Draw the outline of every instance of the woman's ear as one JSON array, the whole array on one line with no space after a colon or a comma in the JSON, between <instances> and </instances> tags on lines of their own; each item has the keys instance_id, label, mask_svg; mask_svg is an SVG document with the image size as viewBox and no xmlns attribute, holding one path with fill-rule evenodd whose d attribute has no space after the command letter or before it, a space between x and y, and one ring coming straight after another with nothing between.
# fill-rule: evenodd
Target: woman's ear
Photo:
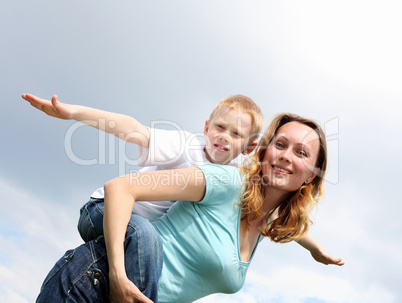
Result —
<instances>
[{"instance_id":1,"label":"woman's ear","mask_svg":"<svg viewBox=\"0 0 402 303\"><path fill-rule=\"evenodd\" d=\"M309 178L305 181L305 184L308 184L312 182L316 176L316 174L314 173L312 173Z\"/></svg>"}]
</instances>

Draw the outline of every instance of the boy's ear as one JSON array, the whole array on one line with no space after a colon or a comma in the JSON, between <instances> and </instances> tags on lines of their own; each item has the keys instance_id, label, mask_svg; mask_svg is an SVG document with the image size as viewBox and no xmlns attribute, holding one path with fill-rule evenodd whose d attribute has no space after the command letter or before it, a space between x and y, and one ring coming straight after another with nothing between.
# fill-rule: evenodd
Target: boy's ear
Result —
<instances>
[{"instance_id":1,"label":"boy's ear","mask_svg":"<svg viewBox=\"0 0 402 303\"><path fill-rule=\"evenodd\" d=\"M242 153L244 155L250 154L256 147L258 143L257 142L255 139L254 141L250 142L247 147Z\"/></svg>"},{"instance_id":2,"label":"boy's ear","mask_svg":"<svg viewBox=\"0 0 402 303\"><path fill-rule=\"evenodd\" d=\"M205 123L204 131L204 135L207 135L209 128L209 120L206 120Z\"/></svg>"}]
</instances>

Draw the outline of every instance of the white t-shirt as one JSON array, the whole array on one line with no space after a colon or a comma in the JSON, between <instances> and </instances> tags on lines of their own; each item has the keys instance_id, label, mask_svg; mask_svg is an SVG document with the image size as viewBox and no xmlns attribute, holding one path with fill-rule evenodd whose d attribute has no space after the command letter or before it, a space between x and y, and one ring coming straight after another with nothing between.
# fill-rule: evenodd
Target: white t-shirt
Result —
<instances>
[{"instance_id":1,"label":"white t-shirt","mask_svg":"<svg viewBox=\"0 0 402 303\"><path fill-rule=\"evenodd\" d=\"M204 138L199 135L192 134L186 131L170 130L165 130L150 128L150 137L149 148L138 146L139 166L143 167L140 171L170 170L198 166L210 163L206 157L204 152L205 142ZM175 201L136 201L132 211L151 221L154 221L166 212ZM104 191L103 187L96 190L91 196L94 198L104 198ZM243 158L239 157L228 164L236 167L240 165Z\"/></svg>"}]
</instances>

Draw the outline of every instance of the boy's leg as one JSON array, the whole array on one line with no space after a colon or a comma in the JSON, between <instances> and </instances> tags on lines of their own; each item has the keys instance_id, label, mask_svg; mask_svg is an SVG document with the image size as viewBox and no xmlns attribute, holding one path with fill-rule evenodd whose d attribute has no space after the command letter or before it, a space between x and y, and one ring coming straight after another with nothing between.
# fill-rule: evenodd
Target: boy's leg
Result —
<instances>
[{"instance_id":1,"label":"boy's leg","mask_svg":"<svg viewBox=\"0 0 402 303\"><path fill-rule=\"evenodd\" d=\"M163 264L163 247L160 238L152 224L146 219L137 214L132 213L127 229L125 244L125 250L129 252L125 256L125 264L127 276L148 298L157 298L157 286L162 268ZM103 216L104 206L103 199L92 199L81 208L78 229L83 239L88 241L93 240L91 237L103 235ZM153 299L154 303L157 300Z\"/></svg>"},{"instance_id":2,"label":"boy's leg","mask_svg":"<svg viewBox=\"0 0 402 303\"><path fill-rule=\"evenodd\" d=\"M84 204L80 210L80 216L77 228L82 239L86 242L97 239L99 236L103 235L103 227L104 199L91 198L86 204Z\"/></svg>"},{"instance_id":3,"label":"boy's leg","mask_svg":"<svg viewBox=\"0 0 402 303\"><path fill-rule=\"evenodd\" d=\"M157 302L157 293L158 283L161 273L163 265L163 247L161 239L154 227L148 220L134 213L132 213L127 229L125 241L125 265L127 276L140 290L143 294L155 302ZM130 254L126 253L130 251Z\"/></svg>"},{"instance_id":4,"label":"boy's leg","mask_svg":"<svg viewBox=\"0 0 402 303\"><path fill-rule=\"evenodd\" d=\"M45 302L108 302L109 287L108 272L108 266L104 239L101 235L98 239L90 241L73 250L69 250L55 265L46 277L36 303ZM138 229L135 225L128 227L125 243L125 265L128 278L137 286L142 293L154 302L158 302L157 295L157 286L161 272L163 261L163 251L160 237L153 228L153 225ZM147 220L141 217L142 220Z\"/></svg>"},{"instance_id":5,"label":"boy's leg","mask_svg":"<svg viewBox=\"0 0 402 303\"><path fill-rule=\"evenodd\" d=\"M101 238L82 245L73 250L67 251L63 257L56 263L47 276L42 286L41 291L37 299L36 303L47 302L109 302L108 297L109 292L108 271L108 267L106 255L106 250L103 239Z\"/></svg>"}]
</instances>

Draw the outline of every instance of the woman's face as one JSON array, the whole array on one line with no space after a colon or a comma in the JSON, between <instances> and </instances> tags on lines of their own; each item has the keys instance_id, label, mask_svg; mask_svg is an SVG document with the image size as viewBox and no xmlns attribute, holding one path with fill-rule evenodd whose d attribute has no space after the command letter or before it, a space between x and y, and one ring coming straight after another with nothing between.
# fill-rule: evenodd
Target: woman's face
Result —
<instances>
[{"instance_id":1,"label":"woman's face","mask_svg":"<svg viewBox=\"0 0 402 303\"><path fill-rule=\"evenodd\" d=\"M315 164L318 156L320 143L318 135L313 129L308 126L298 122L289 122L278 129L277 134L269 145L264 156L262 167L262 172L264 176L264 181L274 187L289 192L297 190L305 183L310 183L316 175L316 171Z\"/></svg>"}]
</instances>

